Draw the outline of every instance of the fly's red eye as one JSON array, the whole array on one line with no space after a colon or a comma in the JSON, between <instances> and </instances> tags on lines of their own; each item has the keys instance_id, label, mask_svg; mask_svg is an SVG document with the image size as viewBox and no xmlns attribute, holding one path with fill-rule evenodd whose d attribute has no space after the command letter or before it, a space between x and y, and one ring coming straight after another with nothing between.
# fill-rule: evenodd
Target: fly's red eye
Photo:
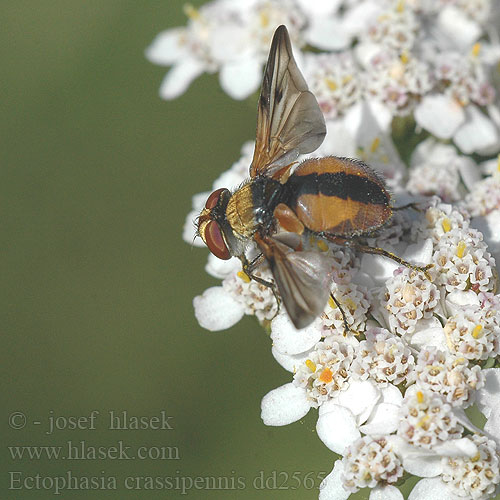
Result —
<instances>
[{"instance_id":1,"label":"fly's red eye","mask_svg":"<svg viewBox=\"0 0 500 500\"><path fill-rule=\"evenodd\" d=\"M231 256L218 224L214 221L210 221L206 226L204 232L204 238L209 249L215 256L219 258L224 260L228 260Z\"/></svg>"},{"instance_id":2,"label":"fly's red eye","mask_svg":"<svg viewBox=\"0 0 500 500\"><path fill-rule=\"evenodd\" d=\"M206 202L205 207L206 208L211 210L215 207L217 203L222 192L227 190L224 188L220 188L211 193Z\"/></svg>"}]
</instances>

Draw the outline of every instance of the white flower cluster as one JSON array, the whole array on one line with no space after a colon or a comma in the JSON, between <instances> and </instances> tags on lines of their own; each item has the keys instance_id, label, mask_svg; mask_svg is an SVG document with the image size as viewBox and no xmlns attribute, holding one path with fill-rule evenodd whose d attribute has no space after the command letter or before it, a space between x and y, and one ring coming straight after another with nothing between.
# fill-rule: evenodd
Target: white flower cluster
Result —
<instances>
[{"instance_id":1,"label":"white flower cluster","mask_svg":"<svg viewBox=\"0 0 500 500\"><path fill-rule=\"evenodd\" d=\"M351 114L362 99L377 109L375 114L382 128L386 130L393 116L413 116L418 125L440 139L452 139L463 152L489 154L500 148L500 112L492 78L493 67L500 59L500 48L497 31L500 9L490 0L471 2L452 0L427 1L407 0L336 0L317 2L305 0L213 0L200 8L186 7L188 26L169 29L159 34L145 54L154 63L172 67L161 86L160 93L166 99L175 98L184 92L192 80L204 72L218 72L222 88L233 98L243 99L258 89L271 37L277 24L286 24L296 48L313 47L324 52L318 53L307 52L298 58L311 89L317 96L332 135L340 125L346 134L352 133L355 120ZM339 150L336 154L350 154L341 150L349 147L339 138L332 138Z\"/></svg>"},{"instance_id":2,"label":"white flower cluster","mask_svg":"<svg viewBox=\"0 0 500 500\"><path fill-rule=\"evenodd\" d=\"M334 279L329 300L322 315L304 329L297 331L269 288L247 278L238 259L221 261L211 255L205 270L221 282L193 300L198 323L211 331L228 328L250 313L271 330L272 352L278 363L291 373L291 382L270 391L262 400L262 419L268 426L294 423L313 409L318 410L317 435L330 450L342 456L320 486L319 500L347 499L351 493L369 486L371 499L403 499L397 485L406 473L421 478L410 493L409 500L489 499L499 492L500 474L500 309L495 262L500 256L500 98L495 82L500 81L500 5L492 0L285 0L213 0L197 10L187 6L188 26L164 31L148 49L147 56L155 63L172 66L160 89L163 98L177 98L201 72L218 72L222 88L233 98L242 100L258 89L272 34L278 24L287 24L298 63L326 118L328 135L314 156L336 155L362 158L382 175L395 195L395 207L412 202L417 210L396 211L388 224L363 242L390 251L414 265L434 265L426 275L379 255L358 254L317 238L303 239L304 248L328 254ZM247 177L254 144L246 142L239 160L213 183L212 189L238 187ZM196 195L184 229L184 240L196 245L194 222L210 193ZM481 412L487 420L482 430L468 419L470 406ZM272 275L265 263L255 273L270 282ZM250 244L247 257L255 256L255 248Z\"/></svg>"}]
</instances>

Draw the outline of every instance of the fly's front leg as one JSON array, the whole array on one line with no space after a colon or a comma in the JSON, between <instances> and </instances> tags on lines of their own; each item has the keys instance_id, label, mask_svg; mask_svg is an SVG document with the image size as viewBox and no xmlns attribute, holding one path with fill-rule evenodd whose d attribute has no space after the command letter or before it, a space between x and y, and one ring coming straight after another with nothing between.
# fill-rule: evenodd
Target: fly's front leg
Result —
<instances>
[{"instance_id":1,"label":"fly's front leg","mask_svg":"<svg viewBox=\"0 0 500 500\"><path fill-rule=\"evenodd\" d=\"M239 257L242 263L242 271L238 272L238 276L248 283L253 280L262 285L268 288L270 288L276 301L277 305L277 309L275 314L271 320L275 318L279 312L281 303L281 299L278 293L277 288L274 282L268 281L256 276L253 272L265 259L264 255L261 253L250 262L249 262L245 255Z\"/></svg>"},{"instance_id":2,"label":"fly's front leg","mask_svg":"<svg viewBox=\"0 0 500 500\"><path fill-rule=\"evenodd\" d=\"M347 316L339 301L335 298L334 294L331 291L330 296L330 297L339 310L341 314L343 319L344 331L344 337L349 332L357 336L361 333L357 331L352 329L348 324L347 320Z\"/></svg>"}]
</instances>

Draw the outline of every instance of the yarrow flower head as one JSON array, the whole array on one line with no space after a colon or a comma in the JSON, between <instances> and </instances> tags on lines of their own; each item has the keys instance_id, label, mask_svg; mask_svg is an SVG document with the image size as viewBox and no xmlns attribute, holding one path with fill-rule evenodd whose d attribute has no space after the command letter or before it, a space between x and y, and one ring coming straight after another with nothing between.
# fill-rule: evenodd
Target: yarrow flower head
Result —
<instances>
[{"instance_id":1,"label":"yarrow flower head","mask_svg":"<svg viewBox=\"0 0 500 500\"><path fill-rule=\"evenodd\" d=\"M462 436L463 428L459 423L455 415L453 414L451 405L444 402L442 397L436 392L423 389L417 386L415 390L406 392L404 403L401 408L401 421L397 434L405 439L409 444L428 449L432 448L451 439L459 438Z\"/></svg>"},{"instance_id":2,"label":"yarrow flower head","mask_svg":"<svg viewBox=\"0 0 500 500\"><path fill-rule=\"evenodd\" d=\"M428 347L421 350L418 356L416 363L415 368L410 377L410 381L416 381L420 387L433 391L441 395L445 401L454 406L469 406L474 401L475 391L481 388L484 384L484 377L480 367L476 365L470 367L466 358L450 356L446 353L435 348Z\"/></svg>"},{"instance_id":3,"label":"yarrow flower head","mask_svg":"<svg viewBox=\"0 0 500 500\"><path fill-rule=\"evenodd\" d=\"M299 367L294 377L294 382L296 386L306 388L307 396L313 407L318 407L324 402L330 399L340 391L347 389L351 366L354 356L355 351L353 346L345 342L344 339L333 335L326 337L324 341L318 343L310 354L308 359Z\"/></svg>"},{"instance_id":4,"label":"yarrow flower head","mask_svg":"<svg viewBox=\"0 0 500 500\"><path fill-rule=\"evenodd\" d=\"M473 435L472 440L477 446L478 450L477 454L471 458L453 457L454 458L443 459L443 480L450 488L454 495L460 498L486 499L491 497L500 481L500 462L497 444L492 440L484 436Z\"/></svg>"},{"instance_id":5,"label":"yarrow flower head","mask_svg":"<svg viewBox=\"0 0 500 500\"><path fill-rule=\"evenodd\" d=\"M201 326L212 331L227 329L249 314L270 333L272 356L291 375L288 383L270 390L262 400L261 415L266 426L288 425L317 410L316 436L340 457L320 487L319 500L347 499L352 492L371 487L371 498L402 498L398 487L409 474L421 478L410 493L409 500L460 498L489 499L499 491L500 396L500 299L495 259L500 258L500 65L500 7L492 0L327 0L319 3L306 0L211 0L197 9L187 5L187 25L161 32L146 51L153 63L171 67L160 88L162 98L175 99L202 73L218 73L221 88L233 99L245 99L258 90L272 35L279 24L286 24L300 69L326 120L327 137L317 150L292 160L291 173L302 160L333 155L359 158L371 166L393 194L392 207L413 207L394 211L391 218L376 231L350 237L340 246L324 238L324 233L299 229L286 234L270 232L300 261L300 252L322 257L324 309L306 328L296 330L273 285L277 270L270 253L262 256L251 237L240 258L222 260L210 255L205 270L219 282L194 299L195 314ZM246 142L234 164L206 186L207 191L194 196L182 235L188 243L201 246L194 220L201 214L210 192L224 187L233 191L245 184L254 152L254 142ZM290 294L307 302L308 268L306 258L301 280L288 284ZM377 203L356 198L356 193L342 193L335 209L354 213L358 203ZM484 415L484 428L468 414L471 407ZM256 265L241 268L245 258Z\"/></svg>"},{"instance_id":6,"label":"yarrow flower head","mask_svg":"<svg viewBox=\"0 0 500 500\"><path fill-rule=\"evenodd\" d=\"M343 477L343 485L348 491L355 492L362 488L369 487L373 488L381 483L385 483L389 484L394 483L403 475L404 470L399 459L388 442L384 437L376 438L366 436L356 441L351 445L347 449L343 459L344 472Z\"/></svg>"},{"instance_id":7,"label":"yarrow flower head","mask_svg":"<svg viewBox=\"0 0 500 500\"><path fill-rule=\"evenodd\" d=\"M370 378L380 384L386 385L390 383L398 385L406 381L414 366L414 358L409 347L397 337L393 335L387 330L380 328L372 328L366 331L366 340L361 341L352 364L352 371L362 380Z\"/></svg>"},{"instance_id":8,"label":"yarrow flower head","mask_svg":"<svg viewBox=\"0 0 500 500\"><path fill-rule=\"evenodd\" d=\"M387 282L385 288L382 292L383 296L381 302L382 306L388 311L388 322L392 330L401 335L409 335L414 332L420 320L432 317L434 310L438 304L440 297L437 287L422 274L407 268L399 268L395 273L394 277Z\"/></svg>"}]
</instances>

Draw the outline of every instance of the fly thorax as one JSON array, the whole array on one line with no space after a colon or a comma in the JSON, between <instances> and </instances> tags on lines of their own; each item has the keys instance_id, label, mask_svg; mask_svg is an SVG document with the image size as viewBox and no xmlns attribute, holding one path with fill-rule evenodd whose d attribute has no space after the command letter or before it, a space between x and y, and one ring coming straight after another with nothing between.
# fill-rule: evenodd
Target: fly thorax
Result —
<instances>
[{"instance_id":1,"label":"fly thorax","mask_svg":"<svg viewBox=\"0 0 500 500\"><path fill-rule=\"evenodd\" d=\"M254 206L252 190L252 184L250 183L244 185L233 194L229 200L226 209L226 218L230 225L236 237L243 238L251 238L258 228L258 223L255 217L255 211L256 207Z\"/></svg>"}]
</instances>

